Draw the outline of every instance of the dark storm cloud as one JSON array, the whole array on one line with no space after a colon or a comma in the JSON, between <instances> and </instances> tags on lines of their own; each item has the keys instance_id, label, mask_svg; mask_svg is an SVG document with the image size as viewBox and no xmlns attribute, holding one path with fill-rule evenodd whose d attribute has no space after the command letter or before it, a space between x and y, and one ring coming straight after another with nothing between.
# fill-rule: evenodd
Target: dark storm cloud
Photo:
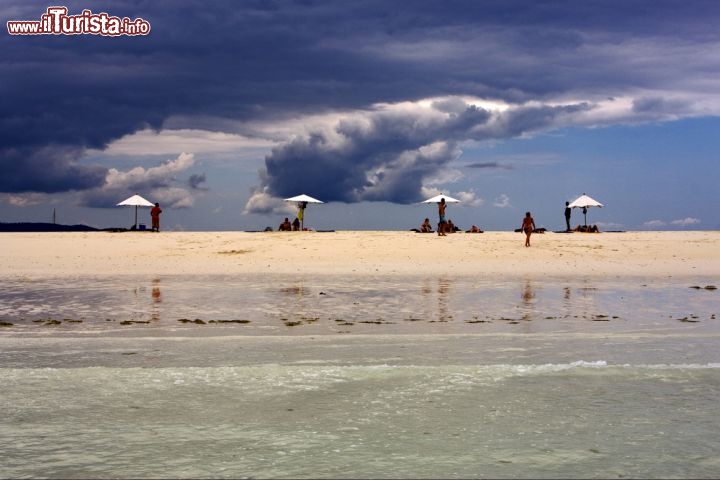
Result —
<instances>
[{"instance_id":1,"label":"dark storm cloud","mask_svg":"<svg viewBox=\"0 0 720 480\"><path fill-rule=\"evenodd\" d=\"M2 162L3 172L0 176L0 192L13 192L36 191L51 193L61 192L71 190L83 190L99 186L104 183L107 170L102 167L84 166L78 165L75 161L79 154L77 148L67 147L24 147L0 150L0 158Z\"/></svg>"},{"instance_id":2,"label":"dark storm cloud","mask_svg":"<svg viewBox=\"0 0 720 480\"><path fill-rule=\"evenodd\" d=\"M519 102L584 91L622 94L629 86L651 88L677 84L699 72L706 77L718 69L711 59L680 57L684 50L668 51L661 44L679 39L692 51L716 51L695 45L717 45L718 34L714 26L720 6L717 2L618 2L434 1L388 2L384 0L348 1L93 1L64 1L71 15L86 9L132 19L141 17L153 25L149 36L109 38L91 35L0 36L0 166L13 177L0 180L0 192L50 192L102 188L105 168L82 163L85 149L98 148L142 128L160 129L168 118L181 118L192 129L195 117L204 128L223 130L223 121L214 124L206 119L256 120L330 111L366 109L377 103L469 95ZM416 198L423 179L456 157L456 143L467 139L506 138L552 125L564 112L553 107L515 109L491 125L488 112L452 101L433 107L452 116L428 126L415 126L416 118L374 116L369 131L352 122L338 123L335 131L347 144L335 145L321 132L291 141L267 156L267 175L262 184L274 193L295 194L296 178L311 178L330 198L347 201L378 199L403 202ZM39 20L49 4L34 0L11 0L0 5L0 14L7 20ZM663 57L663 76L645 74L647 63L638 63L636 49L649 45L675 56L675 64ZM646 113L659 103L636 105ZM573 109L590 108L579 101ZM627 37L637 43L624 48Z\"/></svg>"},{"instance_id":3,"label":"dark storm cloud","mask_svg":"<svg viewBox=\"0 0 720 480\"><path fill-rule=\"evenodd\" d=\"M298 191L311 191L325 199L348 202L382 200L400 203L418 201L423 179L435 172L457 156L456 141L467 138L471 129L488 121L490 113L467 104L462 112L449 115L426 115L421 112L389 111L378 112L357 118L344 119L335 126L336 138L330 138L325 133L317 132L304 138L298 138L281 147L274 149L266 159L265 185L268 193L278 196L289 196Z\"/></svg>"},{"instance_id":4,"label":"dark storm cloud","mask_svg":"<svg viewBox=\"0 0 720 480\"><path fill-rule=\"evenodd\" d=\"M367 200L383 200L400 203L406 203L416 200L424 177L434 172L454 157L452 145L442 145L437 152L424 152L417 150L421 145L405 150L408 142L403 141L395 143L396 138L378 138L376 143L355 142L352 138L347 146L329 146L327 140L319 133L304 139L298 139L283 147L274 150L266 159L266 179L267 192L278 197L291 196L295 192L308 191L329 201L353 202ZM381 143L383 147L375 150L371 147Z\"/></svg>"},{"instance_id":5,"label":"dark storm cloud","mask_svg":"<svg viewBox=\"0 0 720 480\"><path fill-rule=\"evenodd\" d=\"M473 105L464 104L462 111L458 101L451 99L453 113L447 114L447 102L440 102L427 109L405 109L401 107L369 113L338 122L333 132L316 132L305 137L299 137L281 147L276 148L266 158L260 193L278 197L287 197L304 191L327 201L355 202L381 200L404 204L420 201L423 182L459 156L458 142L465 140L483 140L521 135L552 124L558 117L584 111L590 108L584 104L561 107L525 107L499 114L495 114ZM268 211L270 205L252 202L262 211Z\"/></svg>"}]
</instances>

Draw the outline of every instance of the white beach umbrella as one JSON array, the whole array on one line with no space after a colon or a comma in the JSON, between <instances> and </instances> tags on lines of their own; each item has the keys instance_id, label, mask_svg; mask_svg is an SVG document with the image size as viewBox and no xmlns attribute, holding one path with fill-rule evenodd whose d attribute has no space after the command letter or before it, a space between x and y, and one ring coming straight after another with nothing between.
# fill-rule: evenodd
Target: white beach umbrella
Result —
<instances>
[{"instance_id":1,"label":"white beach umbrella","mask_svg":"<svg viewBox=\"0 0 720 480\"><path fill-rule=\"evenodd\" d=\"M603 204L583 193L582 195L568 205L571 208L583 208L583 212L585 220L585 225L587 226L586 214L588 207L598 207L600 208L604 206Z\"/></svg>"},{"instance_id":2,"label":"white beach umbrella","mask_svg":"<svg viewBox=\"0 0 720 480\"><path fill-rule=\"evenodd\" d=\"M446 203L460 203L460 200L454 198L447 195L441 194L440 194L423 201L423 202L420 203L440 203L442 198L444 198Z\"/></svg>"},{"instance_id":3,"label":"white beach umbrella","mask_svg":"<svg viewBox=\"0 0 720 480\"><path fill-rule=\"evenodd\" d=\"M117 204L117 206L135 206L135 228L137 229L138 220L137 219L137 210L139 206L146 207L152 207L155 205L141 196L136 194L128 198Z\"/></svg>"},{"instance_id":4,"label":"white beach umbrella","mask_svg":"<svg viewBox=\"0 0 720 480\"><path fill-rule=\"evenodd\" d=\"M301 222L301 231L304 227L304 211L308 203L320 204L325 203L305 194L301 194L296 196L284 199L284 201L289 202L294 202L298 204L298 217Z\"/></svg>"},{"instance_id":5,"label":"white beach umbrella","mask_svg":"<svg viewBox=\"0 0 720 480\"><path fill-rule=\"evenodd\" d=\"M301 202L321 204L324 203L324 202L309 196L305 194L300 194L302 195L297 195L297 196L284 199L284 201L289 202Z\"/></svg>"}]
</instances>

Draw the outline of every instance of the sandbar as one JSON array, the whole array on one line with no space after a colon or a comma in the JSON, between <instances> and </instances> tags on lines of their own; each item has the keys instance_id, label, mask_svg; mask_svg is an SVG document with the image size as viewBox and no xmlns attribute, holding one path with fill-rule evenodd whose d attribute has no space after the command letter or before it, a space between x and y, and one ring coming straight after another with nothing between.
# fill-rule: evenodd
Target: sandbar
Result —
<instances>
[{"instance_id":1,"label":"sandbar","mask_svg":"<svg viewBox=\"0 0 720 480\"><path fill-rule=\"evenodd\" d=\"M720 274L720 236L717 231L586 233L548 233L532 235L532 247L525 248L523 234L511 232L457 233L442 237L432 234L392 231L353 231L309 232L129 232L0 233L0 263L3 275L24 276L31 278L104 275L251 275L255 274L414 275L548 275L572 278L576 276L683 276L712 277Z\"/></svg>"}]
</instances>

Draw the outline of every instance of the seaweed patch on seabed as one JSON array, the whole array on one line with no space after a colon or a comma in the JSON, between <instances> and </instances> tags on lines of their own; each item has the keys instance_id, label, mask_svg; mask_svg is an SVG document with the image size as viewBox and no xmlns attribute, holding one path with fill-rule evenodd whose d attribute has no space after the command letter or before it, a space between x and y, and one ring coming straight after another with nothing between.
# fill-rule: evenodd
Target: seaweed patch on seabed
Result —
<instances>
[{"instance_id":1,"label":"seaweed patch on seabed","mask_svg":"<svg viewBox=\"0 0 720 480\"><path fill-rule=\"evenodd\" d=\"M63 322L68 323L83 323L83 320L79 319L65 318L61 320L57 319L49 318L44 319L40 319L32 320L33 323L40 324L44 326L54 326L61 325Z\"/></svg>"},{"instance_id":2,"label":"seaweed patch on seabed","mask_svg":"<svg viewBox=\"0 0 720 480\"><path fill-rule=\"evenodd\" d=\"M376 325L385 324L393 324L396 322L387 321L380 318L379 318L375 320L363 320L356 322L358 323L371 324L378 324Z\"/></svg>"},{"instance_id":3,"label":"seaweed patch on seabed","mask_svg":"<svg viewBox=\"0 0 720 480\"><path fill-rule=\"evenodd\" d=\"M230 323L239 324L247 324L252 322L249 320L238 319L226 320L209 320L207 321L197 318L193 320L185 318L181 318L183 319L178 319L178 322L186 324L189 323L200 325L215 324L232 324Z\"/></svg>"},{"instance_id":4,"label":"seaweed patch on seabed","mask_svg":"<svg viewBox=\"0 0 720 480\"><path fill-rule=\"evenodd\" d=\"M475 316L474 316L472 320L466 320L465 324L466 323L472 324L481 323L492 323L492 320L488 319L479 319L479 317Z\"/></svg>"},{"instance_id":5,"label":"seaweed patch on seabed","mask_svg":"<svg viewBox=\"0 0 720 480\"><path fill-rule=\"evenodd\" d=\"M465 323L472 324L491 323L495 320L507 322L509 324L518 324L521 322L530 322L534 320L528 313L519 318L513 318L502 316L495 318L487 317L483 320L477 316L473 316L471 320L466 320ZM581 315L575 315L574 318L583 318L598 322L607 322L611 320L617 320L621 318L616 315L594 314L591 316ZM565 317L551 316L543 317L543 320L558 320L562 318L568 318L571 316L567 315Z\"/></svg>"},{"instance_id":6,"label":"seaweed patch on seabed","mask_svg":"<svg viewBox=\"0 0 720 480\"><path fill-rule=\"evenodd\" d=\"M281 319L285 326L292 327L301 325L306 324L311 324L315 323L319 321L319 317L305 317L301 316L298 320L292 320L285 318Z\"/></svg>"}]
</instances>

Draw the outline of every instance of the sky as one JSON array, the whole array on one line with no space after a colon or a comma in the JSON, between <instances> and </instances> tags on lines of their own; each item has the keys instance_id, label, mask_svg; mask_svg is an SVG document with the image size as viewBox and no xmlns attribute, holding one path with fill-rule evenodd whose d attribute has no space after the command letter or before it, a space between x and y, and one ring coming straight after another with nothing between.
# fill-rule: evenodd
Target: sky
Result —
<instances>
[{"instance_id":1,"label":"sky","mask_svg":"<svg viewBox=\"0 0 720 480\"><path fill-rule=\"evenodd\" d=\"M605 206L588 210L587 221L603 230L718 230L720 219L720 1L652 0L521 1L515 0L309 0L287 1L259 0L92 0L45 3L34 0L4 0L0 5L2 22L41 21L51 6L66 6L68 16L86 17L83 33L30 35L0 33L0 222L52 222L107 228L132 226L135 212L115 204L136 193L162 205L162 230L212 231L276 229L283 218L296 216L295 205L282 200L303 193L326 202L306 209L305 227L328 230L407 230L418 227L425 217L437 222L437 207L419 202L440 193L462 200L448 206L447 216L463 229L505 230L518 229L526 211L531 211L539 228L564 229L564 205L586 192ZM102 14L148 25L142 35L104 35L87 27ZM581 212L574 210L572 225L585 223ZM140 221L149 223L149 210L140 210ZM53 13L50 20L71 22Z\"/></svg>"}]
</instances>

